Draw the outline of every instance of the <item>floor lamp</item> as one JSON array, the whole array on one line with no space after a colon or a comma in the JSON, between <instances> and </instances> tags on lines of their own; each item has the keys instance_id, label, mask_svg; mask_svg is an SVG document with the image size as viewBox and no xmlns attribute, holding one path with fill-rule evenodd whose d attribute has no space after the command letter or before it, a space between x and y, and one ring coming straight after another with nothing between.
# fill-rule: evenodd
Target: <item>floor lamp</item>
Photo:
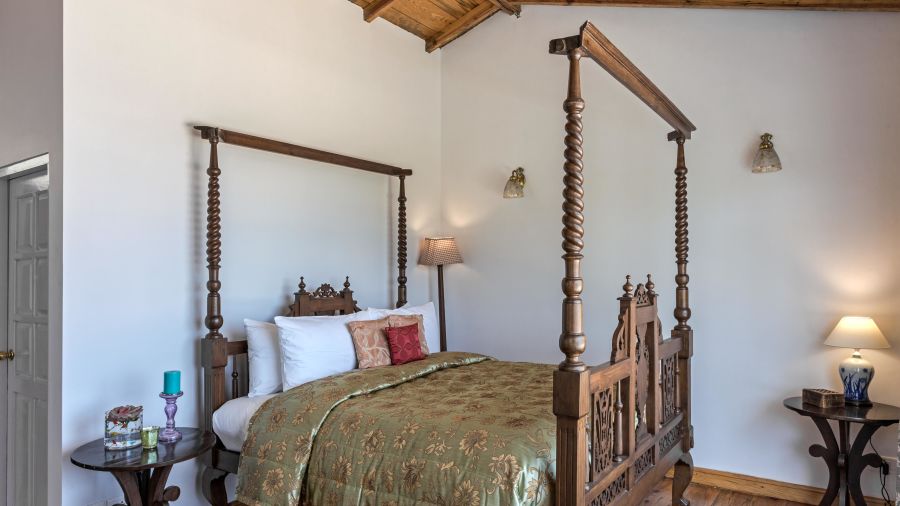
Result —
<instances>
[{"instance_id":1,"label":"floor lamp","mask_svg":"<svg viewBox=\"0 0 900 506\"><path fill-rule=\"evenodd\" d=\"M462 259L455 241L454 237L434 237L425 239L424 247L419 260L419 265L432 265L437 266L438 274L439 308L440 332L440 345L441 351L447 351L444 296L443 279L443 266L456 263L462 263Z\"/></svg>"}]
</instances>

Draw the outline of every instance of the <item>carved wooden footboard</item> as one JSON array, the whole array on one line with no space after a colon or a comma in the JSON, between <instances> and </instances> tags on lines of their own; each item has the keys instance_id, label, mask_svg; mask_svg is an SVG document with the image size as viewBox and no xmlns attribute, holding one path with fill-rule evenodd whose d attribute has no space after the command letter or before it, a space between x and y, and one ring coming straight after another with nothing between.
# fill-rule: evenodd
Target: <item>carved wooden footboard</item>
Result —
<instances>
[{"instance_id":1,"label":"carved wooden footboard","mask_svg":"<svg viewBox=\"0 0 900 506\"><path fill-rule=\"evenodd\" d=\"M693 334L688 322L690 315L687 267L688 241L686 166L684 159L684 144L695 127L655 85L590 23L584 23L579 35L550 41L550 53L569 57L568 94L563 106L566 113L564 165L563 244L565 266L563 312L560 348L566 357L554 375L554 412L557 417L557 504L564 506L638 504L658 483L674 465L673 504L687 505L682 495L692 476L692 462L689 452L693 444L690 420L690 362ZM635 288L628 275L620 301L619 323L613 335L611 361L591 369L580 359L586 348L583 324L581 268L584 230L582 114L586 106L581 94L580 62L583 57L592 58L675 129L667 138L677 143L676 181L676 290L674 315L678 322L669 339L664 339L657 309L657 297L651 277Z\"/></svg>"},{"instance_id":2,"label":"carved wooden footboard","mask_svg":"<svg viewBox=\"0 0 900 506\"><path fill-rule=\"evenodd\" d=\"M610 362L590 369L588 394L590 418L588 422L589 460L585 504L607 505L627 495L643 498L642 489L651 489L672 465L690 449L690 429L686 430L682 388L688 358L681 364L679 356L689 356L686 340L680 337L664 339L657 313L657 296L649 276L647 285L639 284L635 290L629 279L620 302L619 324L612 338L613 348ZM647 487L638 487L643 482L647 483Z\"/></svg>"}]
</instances>

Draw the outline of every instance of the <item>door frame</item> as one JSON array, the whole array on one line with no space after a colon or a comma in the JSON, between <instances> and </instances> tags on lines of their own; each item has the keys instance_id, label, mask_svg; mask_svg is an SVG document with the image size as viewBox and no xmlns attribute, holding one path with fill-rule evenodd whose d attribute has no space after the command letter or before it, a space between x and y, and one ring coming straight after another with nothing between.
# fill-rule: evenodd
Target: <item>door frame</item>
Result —
<instances>
[{"instance_id":1,"label":"door frame","mask_svg":"<svg viewBox=\"0 0 900 506\"><path fill-rule=\"evenodd\" d=\"M9 165L0 167L0 267L0 287L8 287L8 250L9 232L8 228L9 216L9 180L42 171L49 173L49 152ZM9 413L8 408L8 374L0 374L0 500L5 504L9 488L7 483L8 471L7 466L9 449L7 443L9 438L7 425ZM0 293L0 326L4 334L8 334L8 315L6 310L8 299L8 290L2 289ZM7 348L9 336L4 340L0 338L0 347L4 352ZM49 419L47 437L49 438Z\"/></svg>"}]
</instances>

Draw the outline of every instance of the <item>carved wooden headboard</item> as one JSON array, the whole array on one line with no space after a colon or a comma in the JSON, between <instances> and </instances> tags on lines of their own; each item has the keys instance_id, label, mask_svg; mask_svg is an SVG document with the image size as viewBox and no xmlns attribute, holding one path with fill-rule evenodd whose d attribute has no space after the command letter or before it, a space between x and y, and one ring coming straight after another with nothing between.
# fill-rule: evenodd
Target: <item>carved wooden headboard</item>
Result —
<instances>
[{"instance_id":1,"label":"carved wooden headboard","mask_svg":"<svg viewBox=\"0 0 900 506\"><path fill-rule=\"evenodd\" d=\"M346 276L342 291L336 291L328 282L321 285L311 293L306 290L305 278L301 276L298 291L294 293L294 303L290 305L288 315L293 317L344 314L349 314L361 311L353 297L353 292L350 288L349 276Z\"/></svg>"},{"instance_id":2,"label":"carved wooden headboard","mask_svg":"<svg viewBox=\"0 0 900 506\"><path fill-rule=\"evenodd\" d=\"M305 278L301 277L297 292L293 292L294 301L285 312L285 316L297 317L302 316L321 316L354 313L360 311L350 286L349 277L345 277L342 291L335 290L329 283L324 283L310 293L306 289ZM221 393L223 403L228 399L233 399L245 394L249 388L249 379L247 358L248 348L246 340L223 340L224 347L217 351L214 351L210 358L218 356L216 363L225 364L219 367L231 367L231 392L229 396L223 389ZM205 414L211 417L212 411Z\"/></svg>"}]
</instances>

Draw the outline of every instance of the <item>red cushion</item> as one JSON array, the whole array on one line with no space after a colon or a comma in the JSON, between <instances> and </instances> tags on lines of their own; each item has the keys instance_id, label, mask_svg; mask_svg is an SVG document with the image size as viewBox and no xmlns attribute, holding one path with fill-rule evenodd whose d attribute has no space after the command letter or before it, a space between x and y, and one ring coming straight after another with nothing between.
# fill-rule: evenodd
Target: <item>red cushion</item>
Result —
<instances>
[{"instance_id":1,"label":"red cushion","mask_svg":"<svg viewBox=\"0 0 900 506\"><path fill-rule=\"evenodd\" d=\"M422 351L418 333L418 324L398 327L388 327L384 330L389 344L392 364L397 365L424 359L425 355Z\"/></svg>"}]
</instances>

